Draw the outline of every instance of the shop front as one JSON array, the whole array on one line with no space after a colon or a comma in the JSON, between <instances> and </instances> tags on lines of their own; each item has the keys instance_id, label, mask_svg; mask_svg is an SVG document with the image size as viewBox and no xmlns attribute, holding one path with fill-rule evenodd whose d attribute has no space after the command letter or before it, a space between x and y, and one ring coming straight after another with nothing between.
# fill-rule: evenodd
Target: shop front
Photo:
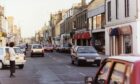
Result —
<instances>
[{"instance_id":1,"label":"shop front","mask_svg":"<svg viewBox=\"0 0 140 84\"><path fill-rule=\"evenodd\" d=\"M77 33L73 35L73 40L74 38L75 42L74 44L80 46L89 46L90 45L91 35L89 32L84 32L80 33Z\"/></svg>"},{"instance_id":2,"label":"shop front","mask_svg":"<svg viewBox=\"0 0 140 84\"><path fill-rule=\"evenodd\" d=\"M128 54L132 53L132 29L130 25L126 26L117 27L112 29L110 29L110 51L111 53L109 54L113 55Z\"/></svg>"},{"instance_id":3,"label":"shop front","mask_svg":"<svg viewBox=\"0 0 140 84\"><path fill-rule=\"evenodd\" d=\"M100 32L92 33L92 44L96 49L99 53L105 54L105 32L103 31L104 32Z\"/></svg>"}]
</instances>

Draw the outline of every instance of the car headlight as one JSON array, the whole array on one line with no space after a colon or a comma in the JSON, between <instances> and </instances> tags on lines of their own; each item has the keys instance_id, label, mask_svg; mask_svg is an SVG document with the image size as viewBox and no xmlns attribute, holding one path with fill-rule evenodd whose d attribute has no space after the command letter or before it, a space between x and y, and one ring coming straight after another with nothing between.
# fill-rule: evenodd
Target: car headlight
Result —
<instances>
[{"instance_id":1,"label":"car headlight","mask_svg":"<svg viewBox=\"0 0 140 84\"><path fill-rule=\"evenodd\" d=\"M96 57L96 59L101 59L101 57Z\"/></svg>"},{"instance_id":2,"label":"car headlight","mask_svg":"<svg viewBox=\"0 0 140 84\"><path fill-rule=\"evenodd\" d=\"M85 59L85 57L79 57L79 59Z\"/></svg>"}]
</instances>

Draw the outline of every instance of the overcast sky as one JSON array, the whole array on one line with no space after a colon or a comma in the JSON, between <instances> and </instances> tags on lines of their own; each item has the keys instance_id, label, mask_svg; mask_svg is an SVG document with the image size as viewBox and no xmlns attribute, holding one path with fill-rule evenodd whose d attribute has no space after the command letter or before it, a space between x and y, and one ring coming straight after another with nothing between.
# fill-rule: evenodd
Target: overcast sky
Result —
<instances>
[{"instance_id":1,"label":"overcast sky","mask_svg":"<svg viewBox=\"0 0 140 84\"><path fill-rule=\"evenodd\" d=\"M82 0L0 0L4 5L5 9L5 12L6 16L14 16L15 22L18 25L23 29L21 29L22 31L22 36L25 37L29 37L34 36L35 32L36 31L43 26L45 22L48 22L50 13L53 13L57 11L62 9L69 8L71 7L73 3L77 3L81 1ZM88 3L91 0L87 0Z\"/></svg>"}]
</instances>

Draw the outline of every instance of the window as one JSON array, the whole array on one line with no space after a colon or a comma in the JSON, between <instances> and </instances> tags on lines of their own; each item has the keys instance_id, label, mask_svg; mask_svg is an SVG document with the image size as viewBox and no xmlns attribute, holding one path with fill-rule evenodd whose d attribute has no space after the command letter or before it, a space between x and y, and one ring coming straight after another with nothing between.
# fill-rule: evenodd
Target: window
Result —
<instances>
[{"instance_id":1,"label":"window","mask_svg":"<svg viewBox=\"0 0 140 84\"><path fill-rule=\"evenodd\" d=\"M102 14L96 16L96 25L97 29L101 28L101 15Z\"/></svg>"},{"instance_id":2,"label":"window","mask_svg":"<svg viewBox=\"0 0 140 84\"><path fill-rule=\"evenodd\" d=\"M105 13L102 13L101 16L101 26L104 30L106 21L105 17Z\"/></svg>"},{"instance_id":3,"label":"window","mask_svg":"<svg viewBox=\"0 0 140 84\"><path fill-rule=\"evenodd\" d=\"M94 16L93 19L93 28L95 31L96 27L96 16Z\"/></svg>"},{"instance_id":4,"label":"window","mask_svg":"<svg viewBox=\"0 0 140 84\"><path fill-rule=\"evenodd\" d=\"M124 75L125 71L126 65L121 63L115 63L115 65L111 75L110 82L109 84L123 84Z\"/></svg>"},{"instance_id":5,"label":"window","mask_svg":"<svg viewBox=\"0 0 140 84\"><path fill-rule=\"evenodd\" d=\"M125 35L124 38L124 52L125 54L132 53L132 39L131 35Z\"/></svg>"},{"instance_id":6,"label":"window","mask_svg":"<svg viewBox=\"0 0 140 84\"><path fill-rule=\"evenodd\" d=\"M116 19L118 19L118 0L116 0Z\"/></svg>"},{"instance_id":7,"label":"window","mask_svg":"<svg viewBox=\"0 0 140 84\"><path fill-rule=\"evenodd\" d=\"M125 0L125 17L129 17L129 0Z\"/></svg>"},{"instance_id":8,"label":"window","mask_svg":"<svg viewBox=\"0 0 140 84\"><path fill-rule=\"evenodd\" d=\"M108 16L108 21L111 21L111 2L110 0L107 4L107 6L108 12L107 10Z\"/></svg>"},{"instance_id":9,"label":"window","mask_svg":"<svg viewBox=\"0 0 140 84\"><path fill-rule=\"evenodd\" d=\"M105 80L103 81L107 80L109 73L109 71L111 67L111 62L106 62L102 68L99 72L97 76L96 83L98 83L101 79L102 81Z\"/></svg>"},{"instance_id":10,"label":"window","mask_svg":"<svg viewBox=\"0 0 140 84\"><path fill-rule=\"evenodd\" d=\"M89 26L89 30L92 30L92 18L89 18L88 20Z\"/></svg>"}]
</instances>

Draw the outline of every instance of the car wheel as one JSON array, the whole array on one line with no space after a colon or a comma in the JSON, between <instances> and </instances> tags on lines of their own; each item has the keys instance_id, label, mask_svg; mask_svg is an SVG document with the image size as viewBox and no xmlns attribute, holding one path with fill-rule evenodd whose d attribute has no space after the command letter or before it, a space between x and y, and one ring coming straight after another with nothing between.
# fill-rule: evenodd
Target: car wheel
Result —
<instances>
[{"instance_id":1,"label":"car wheel","mask_svg":"<svg viewBox=\"0 0 140 84\"><path fill-rule=\"evenodd\" d=\"M31 57L33 57L33 54L31 52Z\"/></svg>"},{"instance_id":2,"label":"car wheel","mask_svg":"<svg viewBox=\"0 0 140 84\"><path fill-rule=\"evenodd\" d=\"M44 54L42 54L42 57L44 57Z\"/></svg>"},{"instance_id":3,"label":"car wheel","mask_svg":"<svg viewBox=\"0 0 140 84\"><path fill-rule=\"evenodd\" d=\"M74 64L74 61L71 57L71 64L75 65Z\"/></svg>"},{"instance_id":4,"label":"car wheel","mask_svg":"<svg viewBox=\"0 0 140 84\"><path fill-rule=\"evenodd\" d=\"M81 65L81 63L77 58L76 63L76 65L79 66Z\"/></svg>"},{"instance_id":5,"label":"car wheel","mask_svg":"<svg viewBox=\"0 0 140 84\"><path fill-rule=\"evenodd\" d=\"M2 62L0 62L0 69L3 69L4 66Z\"/></svg>"},{"instance_id":6,"label":"car wheel","mask_svg":"<svg viewBox=\"0 0 140 84\"><path fill-rule=\"evenodd\" d=\"M22 65L19 65L20 70L21 69L25 68L24 67L23 63Z\"/></svg>"}]
</instances>

